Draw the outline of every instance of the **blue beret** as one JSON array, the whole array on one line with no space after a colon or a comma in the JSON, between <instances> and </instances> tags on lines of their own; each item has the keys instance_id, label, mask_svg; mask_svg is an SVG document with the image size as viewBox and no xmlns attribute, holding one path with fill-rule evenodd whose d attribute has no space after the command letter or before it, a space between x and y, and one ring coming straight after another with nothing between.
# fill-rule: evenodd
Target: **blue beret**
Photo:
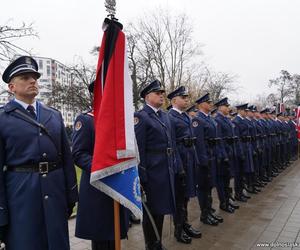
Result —
<instances>
[{"instance_id":1,"label":"blue beret","mask_svg":"<svg viewBox=\"0 0 300 250\"><path fill-rule=\"evenodd\" d=\"M165 92L165 90L161 88L161 84L159 80L154 80L151 82L141 91L140 96L143 98L145 98L146 95L152 92Z\"/></svg>"},{"instance_id":2,"label":"blue beret","mask_svg":"<svg viewBox=\"0 0 300 250\"><path fill-rule=\"evenodd\" d=\"M196 102L198 104L200 104L204 102L211 102L212 100L210 98L210 94L208 93L204 95L197 99Z\"/></svg>"},{"instance_id":3,"label":"blue beret","mask_svg":"<svg viewBox=\"0 0 300 250\"><path fill-rule=\"evenodd\" d=\"M39 78L41 74L38 71L38 65L37 63L32 57L28 56L21 56L11 63L8 66L5 70L2 76L3 81L7 83L9 83L12 78L18 75L20 75L26 73L35 73L37 76Z\"/></svg>"},{"instance_id":4,"label":"blue beret","mask_svg":"<svg viewBox=\"0 0 300 250\"><path fill-rule=\"evenodd\" d=\"M235 107L239 110L246 110L248 107L248 103L246 103L244 104L238 105Z\"/></svg>"},{"instance_id":5,"label":"blue beret","mask_svg":"<svg viewBox=\"0 0 300 250\"><path fill-rule=\"evenodd\" d=\"M173 98L177 96L187 96L189 95L186 90L184 86L181 86L179 87L172 92L168 94L167 98L171 100Z\"/></svg>"},{"instance_id":6,"label":"blue beret","mask_svg":"<svg viewBox=\"0 0 300 250\"><path fill-rule=\"evenodd\" d=\"M230 104L228 102L228 98L226 97L222 99L215 103L216 108L217 107L224 106L230 106Z\"/></svg>"}]
</instances>

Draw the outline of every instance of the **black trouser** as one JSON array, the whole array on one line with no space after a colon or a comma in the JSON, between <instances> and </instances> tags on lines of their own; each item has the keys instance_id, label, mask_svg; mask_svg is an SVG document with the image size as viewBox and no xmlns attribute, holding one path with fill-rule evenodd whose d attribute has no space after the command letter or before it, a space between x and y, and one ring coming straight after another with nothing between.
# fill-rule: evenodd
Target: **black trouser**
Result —
<instances>
[{"instance_id":1,"label":"black trouser","mask_svg":"<svg viewBox=\"0 0 300 250\"><path fill-rule=\"evenodd\" d=\"M185 222L186 223L187 221L187 207L189 199L186 196L186 180L182 180L183 177L177 174L175 177L175 186L176 206L176 211L173 218L175 227L180 227L182 228Z\"/></svg>"},{"instance_id":2,"label":"black trouser","mask_svg":"<svg viewBox=\"0 0 300 250\"><path fill-rule=\"evenodd\" d=\"M157 245L158 241L154 230L148 215L146 211L144 211L143 216L143 220L142 225L144 234L146 249L149 250L156 249L155 246ZM152 213L151 212L151 208L148 206L149 209L152 216L154 220L154 222L158 231L160 238L162 238L162 231L163 227L164 215L156 215Z\"/></svg>"},{"instance_id":3,"label":"black trouser","mask_svg":"<svg viewBox=\"0 0 300 250\"><path fill-rule=\"evenodd\" d=\"M92 250L114 250L115 248L115 241L111 241L107 240L108 241L92 241Z\"/></svg>"},{"instance_id":4,"label":"black trouser","mask_svg":"<svg viewBox=\"0 0 300 250\"><path fill-rule=\"evenodd\" d=\"M234 185L235 195L239 196L242 195L243 187L244 184L243 179L244 174L243 165L243 161L239 159L237 162L238 166L238 171L236 171L234 181Z\"/></svg>"}]
</instances>

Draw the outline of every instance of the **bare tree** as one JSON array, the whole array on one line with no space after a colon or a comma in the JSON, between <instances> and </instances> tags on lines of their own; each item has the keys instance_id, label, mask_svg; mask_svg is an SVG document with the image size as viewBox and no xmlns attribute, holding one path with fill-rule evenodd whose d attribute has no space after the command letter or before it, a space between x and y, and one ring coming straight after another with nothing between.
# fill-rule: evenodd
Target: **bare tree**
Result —
<instances>
[{"instance_id":1,"label":"bare tree","mask_svg":"<svg viewBox=\"0 0 300 250\"><path fill-rule=\"evenodd\" d=\"M279 95L279 101L282 103L286 101L291 95L293 91L290 87L291 85L292 78L291 74L287 71L285 70L281 70L280 75L280 76L275 79L273 79L269 80L269 87L273 87L272 86L276 87L276 89Z\"/></svg>"},{"instance_id":2,"label":"bare tree","mask_svg":"<svg viewBox=\"0 0 300 250\"><path fill-rule=\"evenodd\" d=\"M290 82L290 89L291 87L293 97L291 101L292 103L293 104L298 106L300 103L300 76L299 74L295 74L292 76L292 80Z\"/></svg>"},{"instance_id":3,"label":"bare tree","mask_svg":"<svg viewBox=\"0 0 300 250\"><path fill-rule=\"evenodd\" d=\"M215 102L220 99L226 97L224 96L228 94L236 91L238 88L234 83L237 79L237 75L233 75L229 73L220 72L216 72L208 69L207 67L205 72L205 74L204 72L205 77L203 77L204 83L203 81L204 87L204 92L209 92L210 94L210 98Z\"/></svg>"},{"instance_id":4,"label":"bare tree","mask_svg":"<svg viewBox=\"0 0 300 250\"><path fill-rule=\"evenodd\" d=\"M30 51L27 50L17 45L16 41L20 38L29 37L37 37L37 34L33 27L32 23L28 24L22 23L21 25L15 26L11 24L10 25L11 20L6 23L7 24L1 25L0 26L0 61L9 60L10 60L17 54L23 53L30 54Z\"/></svg>"},{"instance_id":5,"label":"bare tree","mask_svg":"<svg viewBox=\"0 0 300 250\"><path fill-rule=\"evenodd\" d=\"M79 58L77 63L69 66L69 70L71 77L70 84L67 85L58 83L58 82L52 84L48 104L55 107L62 105L68 105L69 109L77 113L93 108L92 107L93 96L89 93L88 88L89 84L95 79L95 67L88 65L80 58Z\"/></svg>"},{"instance_id":6,"label":"bare tree","mask_svg":"<svg viewBox=\"0 0 300 250\"><path fill-rule=\"evenodd\" d=\"M200 61L199 57L201 54L200 43L192 40L193 36L193 29L188 17L184 14L173 16L167 12L162 10L158 10L140 18L136 24L130 24L127 29L128 45L128 51L129 63L132 74L132 78L134 87L134 98L135 106L138 107L140 102L138 94L145 84L154 78L159 78L163 86L167 91L171 91L180 85L191 84L191 79L193 78L195 62Z\"/></svg>"}]
</instances>

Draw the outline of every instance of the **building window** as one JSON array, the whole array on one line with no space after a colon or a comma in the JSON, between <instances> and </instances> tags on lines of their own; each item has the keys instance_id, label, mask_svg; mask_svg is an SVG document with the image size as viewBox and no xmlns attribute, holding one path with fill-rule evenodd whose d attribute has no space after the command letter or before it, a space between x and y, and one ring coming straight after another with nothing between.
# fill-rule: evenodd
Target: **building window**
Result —
<instances>
[{"instance_id":1,"label":"building window","mask_svg":"<svg viewBox=\"0 0 300 250\"><path fill-rule=\"evenodd\" d=\"M51 66L47 65L47 76L50 76L50 67Z\"/></svg>"},{"instance_id":2,"label":"building window","mask_svg":"<svg viewBox=\"0 0 300 250\"><path fill-rule=\"evenodd\" d=\"M39 60L39 69L41 69L42 71L43 67L43 61L41 60Z\"/></svg>"}]
</instances>

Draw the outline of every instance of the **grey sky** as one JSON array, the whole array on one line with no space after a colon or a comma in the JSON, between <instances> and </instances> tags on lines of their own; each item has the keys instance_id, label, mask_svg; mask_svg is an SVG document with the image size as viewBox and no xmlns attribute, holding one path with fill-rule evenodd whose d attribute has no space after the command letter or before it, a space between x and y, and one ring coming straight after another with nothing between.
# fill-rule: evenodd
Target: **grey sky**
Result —
<instances>
[{"instance_id":1,"label":"grey sky","mask_svg":"<svg viewBox=\"0 0 300 250\"><path fill-rule=\"evenodd\" d=\"M268 80L277 76L282 68L292 73L300 73L299 67L300 51L300 36L299 32L300 18L300 1L296 0L192 0L181 1L177 0L117 0L117 17L124 24L134 20L148 10L152 11L155 7L169 8L176 12L184 12L188 14L193 22L196 40L204 45L203 50L207 63L216 70L230 72L239 75L238 84L243 88L232 98L250 101L258 94L269 93L271 89L267 87ZM56 59L64 63L71 63L76 55L81 56L88 62L92 63L97 59L89 55L90 49L95 45L99 45L102 34L101 26L106 14L104 7L104 0L66 1L56 0L46 1L30 0L24 1L10 0L1 2L1 13L0 20L1 24L12 18L12 23L19 23L23 21L35 23L35 28L39 33L40 39L24 39L18 44L26 48L32 48L35 54Z\"/></svg>"}]
</instances>

